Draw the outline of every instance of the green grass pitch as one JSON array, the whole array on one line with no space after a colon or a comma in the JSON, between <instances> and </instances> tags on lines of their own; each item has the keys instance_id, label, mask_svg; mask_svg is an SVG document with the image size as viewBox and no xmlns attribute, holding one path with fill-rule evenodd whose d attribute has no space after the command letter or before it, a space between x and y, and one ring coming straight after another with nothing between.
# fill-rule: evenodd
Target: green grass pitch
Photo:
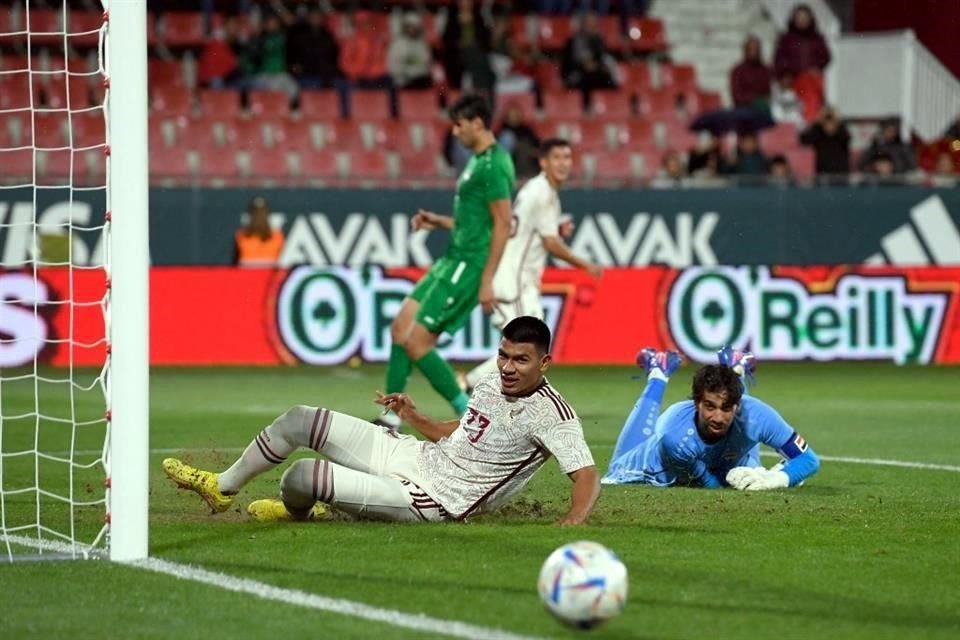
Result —
<instances>
[{"instance_id":1,"label":"green grass pitch","mask_svg":"<svg viewBox=\"0 0 960 640\"><path fill-rule=\"evenodd\" d=\"M611 546L629 566L630 594L624 615L590 634L598 638L960 638L960 472L824 460L820 473L801 488L760 494L631 486L605 488L590 525L570 530L551 525L566 509L569 482L551 461L507 510L462 524L397 525L335 521L289 525L260 525L248 521L240 509L211 517L196 496L176 490L163 476L158 463L172 448L197 465L223 469L261 427L293 403L317 404L362 416L374 416L373 391L382 387L383 368L205 369L159 369L152 371L150 547L153 556L291 589L541 637L574 637L547 616L537 598L534 581L542 561L558 544L588 538ZM430 634L253 597L105 561L0 564L0 636L7 638L423 638ZM960 372L955 368L896 367L882 364L762 364L754 393L774 405L822 456L960 465ZM579 412L599 465L605 469L617 433L642 386L625 367L555 367L551 381ZM6 418L2 424L3 452L33 446L34 383L5 381L0 388L0 409ZM94 421L103 408L96 391L69 394L62 384L39 384L41 413ZM45 488L68 491L58 463L4 458L4 491L28 485L38 473ZM13 494L4 500L7 527L34 518L37 500L34 494ZM59 423L42 421L40 447L49 451L67 447L71 431ZM238 504L277 493L280 470L261 477L239 496ZM417 376L409 388L423 410L442 416L449 411ZM77 475L73 490L76 499L94 499L103 492L98 470ZM64 510L55 499L42 498L42 520L54 528L66 526ZM689 394L690 365L670 382L668 403ZM97 449L103 431L96 423L77 434L78 450ZM80 512L77 532L88 535L103 513L98 506Z\"/></svg>"}]
</instances>

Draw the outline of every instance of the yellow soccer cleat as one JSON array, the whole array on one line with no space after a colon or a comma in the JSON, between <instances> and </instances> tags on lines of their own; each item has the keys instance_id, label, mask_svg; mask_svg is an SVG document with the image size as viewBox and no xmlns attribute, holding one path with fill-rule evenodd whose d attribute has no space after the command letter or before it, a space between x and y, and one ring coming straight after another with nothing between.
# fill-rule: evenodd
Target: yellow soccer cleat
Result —
<instances>
[{"instance_id":1,"label":"yellow soccer cleat","mask_svg":"<svg viewBox=\"0 0 960 640\"><path fill-rule=\"evenodd\" d=\"M281 500L275 499L259 499L249 504L247 510L248 515L254 520L258 522L266 522L293 521L297 520L287 509ZM328 512L328 508L325 504L318 502L313 506L306 519L307 521L323 519Z\"/></svg>"},{"instance_id":2,"label":"yellow soccer cleat","mask_svg":"<svg viewBox=\"0 0 960 640\"><path fill-rule=\"evenodd\" d=\"M167 476L176 483L179 488L191 490L198 494L210 507L213 513L220 513L229 509L233 501L233 497L222 494L219 489L218 480L218 474L198 469L184 463L177 459L169 458L163 460L162 467Z\"/></svg>"}]
</instances>

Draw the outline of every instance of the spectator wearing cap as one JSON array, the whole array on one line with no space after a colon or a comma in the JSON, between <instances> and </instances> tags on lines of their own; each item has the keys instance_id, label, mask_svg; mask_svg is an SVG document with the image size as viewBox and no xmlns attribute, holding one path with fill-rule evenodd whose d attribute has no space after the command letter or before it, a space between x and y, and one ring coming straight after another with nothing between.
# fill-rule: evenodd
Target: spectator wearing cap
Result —
<instances>
[{"instance_id":1,"label":"spectator wearing cap","mask_svg":"<svg viewBox=\"0 0 960 640\"><path fill-rule=\"evenodd\" d=\"M902 174L910 172L916 169L916 155L913 148L901 139L899 121L895 118L890 118L882 123L877 134L870 145L861 158L860 169L880 173L876 170L877 160L881 158L884 162L888 160L892 165L892 174Z\"/></svg>"},{"instance_id":2,"label":"spectator wearing cap","mask_svg":"<svg viewBox=\"0 0 960 640\"><path fill-rule=\"evenodd\" d=\"M250 267L269 267L278 266L285 239L282 231L271 227L269 219L270 209L264 197L257 196L251 201L248 208L248 223L235 232L235 261L239 266Z\"/></svg>"}]
</instances>

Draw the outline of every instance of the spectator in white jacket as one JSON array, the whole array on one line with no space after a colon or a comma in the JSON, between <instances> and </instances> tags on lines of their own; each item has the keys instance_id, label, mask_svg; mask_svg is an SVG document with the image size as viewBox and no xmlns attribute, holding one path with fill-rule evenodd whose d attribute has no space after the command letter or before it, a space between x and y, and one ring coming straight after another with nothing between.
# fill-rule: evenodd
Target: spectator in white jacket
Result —
<instances>
[{"instance_id":1,"label":"spectator in white jacket","mask_svg":"<svg viewBox=\"0 0 960 640\"><path fill-rule=\"evenodd\" d=\"M403 16L401 32L396 35L389 46L387 60L388 71L397 87L401 89L426 89L432 86L431 68L432 62L432 54L430 46L424 36L421 18L416 14L411 12Z\"/></svg>"}]
</instances>

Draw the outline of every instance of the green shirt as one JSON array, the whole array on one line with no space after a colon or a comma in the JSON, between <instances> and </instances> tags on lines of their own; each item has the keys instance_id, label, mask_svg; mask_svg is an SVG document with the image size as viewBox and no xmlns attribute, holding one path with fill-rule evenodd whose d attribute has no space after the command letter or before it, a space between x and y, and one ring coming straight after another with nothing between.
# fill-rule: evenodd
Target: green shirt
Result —
<instances>
[{"instance_id":1,"label":"green shirt","mask_svg":"<svg viewBox=\"0 0 960 640\"><path fill-rule=\"evenodd\" d=\"M484 267L488 258L493 225L489 205L496 200L510 200L515 183L515 170L510 154L498 144L494 144L481 153L473 155L458 180L453 210L454 222L447 256L452 259L463 261L480 268Z\"/></svg>"}]
</instances>

